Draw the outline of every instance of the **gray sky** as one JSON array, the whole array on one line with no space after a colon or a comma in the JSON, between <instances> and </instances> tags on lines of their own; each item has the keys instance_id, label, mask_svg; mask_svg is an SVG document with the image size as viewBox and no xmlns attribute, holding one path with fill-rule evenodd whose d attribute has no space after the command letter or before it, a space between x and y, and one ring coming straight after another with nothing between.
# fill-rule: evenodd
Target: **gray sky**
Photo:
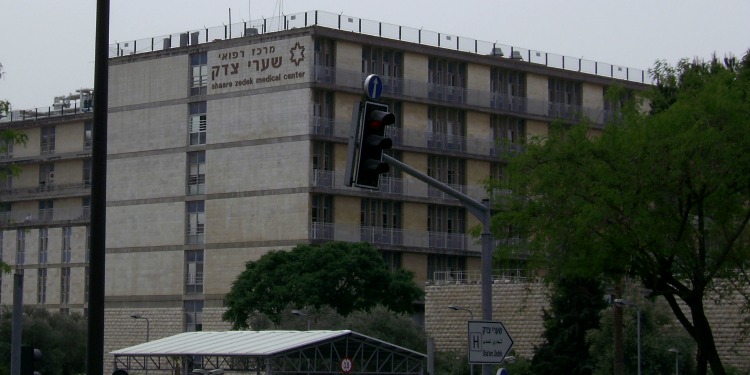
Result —
<instances>
[{"instance_id":1,"label":"gray sky","mask_svg":"<svg viewBox=\"0 0 750 375\"><path fill-rule=\"evenodd\" d=\"M720 56L730 53L741 57L750 47L750 28L746 27L750 9L750 0L703 1L695 0L545 0L466 0L449 2L444 0L383 0L379 1L345 0L111 0L110 42L122 42L165 35L227 24L232 9L232 23L276 16L282 7L284 14L318 10L487 41L646 70L658 59L674 64L683 57L709 57L715 52ZM0 99L10 100L15 110L49 106L55 97L93 86L95 21L95 0L9 0L0 5L0 61L7 76L0 80Z\"/></svg>"}]
</instances>

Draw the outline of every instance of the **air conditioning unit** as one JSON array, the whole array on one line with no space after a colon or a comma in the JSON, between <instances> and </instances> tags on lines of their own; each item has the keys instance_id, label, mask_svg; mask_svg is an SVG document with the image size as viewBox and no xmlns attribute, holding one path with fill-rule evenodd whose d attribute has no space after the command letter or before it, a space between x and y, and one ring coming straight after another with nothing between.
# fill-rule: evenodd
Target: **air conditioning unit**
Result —
<instances>
[{"instance_id":1,"label":"air conditioning unit","mask_svg":"<svg viewBox=\"0 0 750 375\"><path fill-rule=\"evenodd\" d=\"M53 181L55 177L55 172L49 172L48 176L48 180L51 181Z\"/></svg>"}]
</instances>

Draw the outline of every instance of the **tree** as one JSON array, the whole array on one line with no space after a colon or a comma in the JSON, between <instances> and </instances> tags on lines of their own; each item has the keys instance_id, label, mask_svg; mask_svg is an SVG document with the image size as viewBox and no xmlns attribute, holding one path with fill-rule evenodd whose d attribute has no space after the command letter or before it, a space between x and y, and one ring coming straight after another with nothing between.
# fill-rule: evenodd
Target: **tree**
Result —
<instances>
[{"instance_id":1,"label":"tree","mask_svg":"<svg viewBox=\"0 0 750 375\"><path fill-rule=\"evenodd\" d=\"M27 305L24 309L23 330L23 343L38 349L42 352L41 373L47 375L68 375L84 373L86 364L86 341L87 321L79 314L70 315L59 312L52 314L46 309ZM10 308L4 307L0 320L0 374L10 374L12 312Z\"/></svg>"},{"instance_id":2,"label":"tree","mask_svg":"<svg viewBox=\"0 0 750 375\"><path fill-rule=\"evenodd\" d=\"M422 298L423 293L413 281L413 275L405 270L389 271L379 252L367 243L330 242L320 245L299 245L289 251L278 250L269 252L256 261L247 262L245 269L234 282L227 296L227 310L223 316L224 320L232 323L235 329L245 329L249 327L248 320L256 311L265 315L278 325L282 313L289 304L299 309L310 307L316 309L326 306L332 307L337 313L346 316L355 311L367 311L380 304L395 312L412 313L413 302Z\"/></svg>"},{"instance_id":3,"label":"tree","mask_svg":"<svg viewBox=\"0 0 750 375\"><path fill-rule=\"evenodd\" d=\"M602 276L633 275L655 296L663 296L674 315L697 344L697 373L706 375L708 363L714 375L724 375L725 371L715 345L714 336L703 305L709 292L728 285L736 287L722 289L724 293L741 292L750 279L746 271L750 260L750 238L747 227L750 216L750 135L750 57L748 53L740 63L733 59L722 65L716 58L707 63L682 61L676 68L665 69L666 64L657 65L653 72L659 83L650 94L652 113L639 113L634 105L626 106L616 120L594 138L585 124L570 126L558 124L551 127L548 136L532 140L524 153L510 162L509 180L514 194L503 198L494 221L503 225L497 232L512 228L515 234L527 239L526 247L535 261L552 276L559 271Z\"/></svg>"},{"instance_id":4,"label":"tree","mask_svg":"<svg viewBox=\"0 0 750 375\"><path fill-rule=\"evenodd\" d=\"M676 324L671 310L663 301L639 300L635 297L630 299L640 307L641 317L641 370L643 375L651 375L668 374L674 372L675 362L675 355L667 350L675 347L682 353L691 353L695 351L695 345L682 327ZM595 366L594 375L611 375L613 371L613 332L614 328L613 315L606 309L601 315L600 327L587 333L587 339ZM625 320L626 332L624 336L625 358L625 374L637 374L638 353L637 314L639 309L632 306L625 309ZM688 355L681 355L679 365L680 373L689 374L695 369L694 360Z\"/></svg>"},{"instance_id":5,"label":"tree","mask_svg":"<svg viewBox=\"0 0 750 375\"><path fill-rule=\"evenodd\" d=\"M0 117L2 117L9 110L10 104L7 100L0 100ZM0 79L4 76L2 64L0 62Z\"/></svg>"},{"instance_id":6,"label":"tree","mask_svg":"<svg viewBox=\"0 0 750 375\"><path fill-rule=\"evenodd\" d=\"M542 311L545 329L543 335L545 342L535 349L535 353L531 363L531 372L538 375L557 374L561 372L576 375L591 375L593 367L593 362L590 357L586 339L586 335L589 330L598 328L599 324L598 314L607 306L603 299L604 291L599 280L574 276L569 277L562 277L556 282L552 284L552 294L550 300L550 309Z\"/></svg>"}]
</instances>

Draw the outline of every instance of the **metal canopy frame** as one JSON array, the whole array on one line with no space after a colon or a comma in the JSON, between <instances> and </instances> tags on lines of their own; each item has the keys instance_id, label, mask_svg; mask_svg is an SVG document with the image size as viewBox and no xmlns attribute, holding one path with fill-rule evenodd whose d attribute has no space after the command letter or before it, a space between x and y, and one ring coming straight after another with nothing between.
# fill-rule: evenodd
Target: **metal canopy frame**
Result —
<instances>
[{"instance_id":1,"label":"metal canopy frame","mask_svg":"<svg viewBox=\"0 0 750 375\"><path fill-rule=\"evenodd\" d=\"M426 355L347 330L339 331L280 331L268 333L249 331L234 334L234 340L239 334L242 340L251 340L257 344L255 349L245 350L237 340L237 351L227 350L226 343L217 341L215 346L184 344L177 350L173 349L181 344L179 335L119 350L113 352L115 369L174 373L177 368L192 368L209 370L220 369L225 371L273 374L320 374L343 373L341 366L343 360L350 360L352 364L351 374L385 374L423 375ZM301 340L297 338L313 335L320 333L321 339ZM214 332L205 332L206 341L210 341ZM189 338L196 342L200 341L201 336L193 336ZM199 335L204 332L193 332Z\"/></svg>"}]
</instances>

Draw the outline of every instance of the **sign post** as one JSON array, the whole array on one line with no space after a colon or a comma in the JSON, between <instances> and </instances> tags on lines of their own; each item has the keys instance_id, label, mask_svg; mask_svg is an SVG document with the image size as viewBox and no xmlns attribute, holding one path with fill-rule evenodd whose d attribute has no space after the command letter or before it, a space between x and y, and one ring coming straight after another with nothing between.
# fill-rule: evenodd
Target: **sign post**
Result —
<instances>
[{"instance_id":1,"label":"sign post","mask_svg":"<svg viewBox=\"0 0 750 375\"><path fill-rule=\"evenodd\" d=\"M512 347L513 341L502 323L498 321L486 321L488 320L476 321L468 321L468 350L470 363L495 364L501 364Z\"/></svg>"}]
</instances>

